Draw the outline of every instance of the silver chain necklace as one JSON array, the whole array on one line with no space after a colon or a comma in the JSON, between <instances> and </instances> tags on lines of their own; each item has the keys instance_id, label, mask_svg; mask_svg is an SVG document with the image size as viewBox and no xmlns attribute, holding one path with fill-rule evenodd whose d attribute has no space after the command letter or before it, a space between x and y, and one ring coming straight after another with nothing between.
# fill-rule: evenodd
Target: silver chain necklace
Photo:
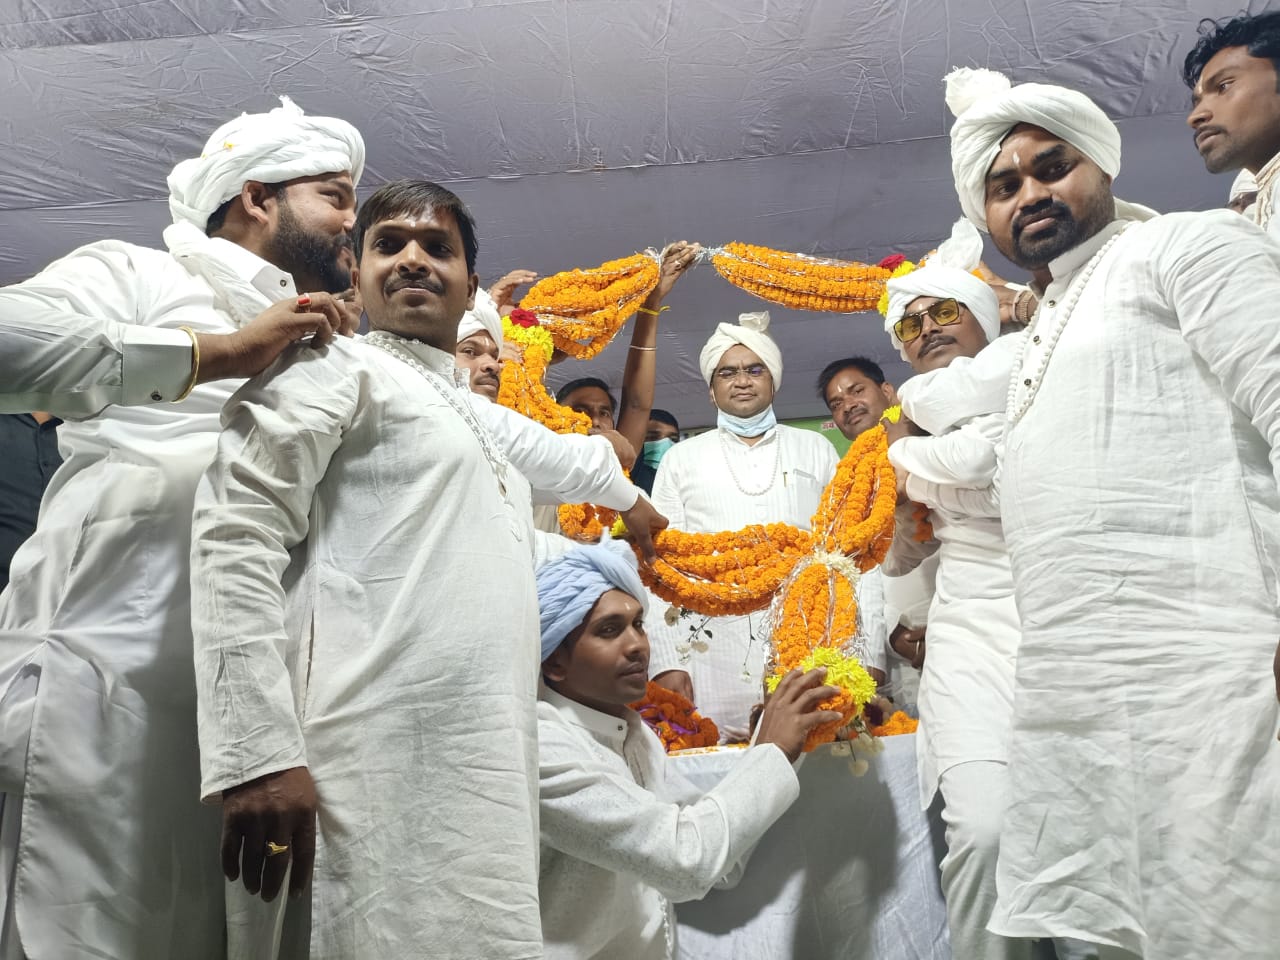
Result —
<instances>
[{"instance_id":1,"label":"silver chain necklace","mask_svg":"<svg viewBox=\"0 0 1280 960\"><path fill-rule=\"evenodd\" d=\"M419 373L457 413L476 437L495 476L502 496L506 497L506 473L509 462L488 429L478 420L465 399L460 397L460 388L450 384L439 374L431 370L403 346L404 338L376 329L365 336L365 341L391 355Z\"/></svg>"}]
</instances>

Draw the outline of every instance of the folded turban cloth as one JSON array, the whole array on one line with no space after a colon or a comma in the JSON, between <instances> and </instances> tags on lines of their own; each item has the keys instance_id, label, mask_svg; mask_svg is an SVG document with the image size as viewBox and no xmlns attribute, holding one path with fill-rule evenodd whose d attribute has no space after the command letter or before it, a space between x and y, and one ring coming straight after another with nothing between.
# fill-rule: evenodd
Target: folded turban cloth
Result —
<instances>
[{"instance_id":1,"label":"folded turban cloth","mask_svg":"<svg viewBox=\"0 0 1280 960\"><path fill-rule=\"evenodd\" d=\"M1040 127L1078 148L1112 178L1120 172L1121 140L1117 127L1093 101L1081 93L1053 85L1030 83L1013 86L1006 76L990 70L962 68L952 71L946 78L946 102L957 119L950 132L954 182L964 214L980 229L987 229L985 214L985 177L1011 128L1023 122Z\"/></svg>"},{"instance_id":2,"label":"folded turban cloth","mask_svg":"<svg viewBox=\"0 0 1280 960\"><path fill-rule=\"evenodd\" d=\"M780 351L773 339L767 333L770 317L767 311L740 314L738 324L720 323L700 353L700 368L703 378L709 385L724 353L735 345L743 345L755 353L770 371L775 391L781 386L782 360Z\"/></svg>"},{"instance_id":3,"label":"folded turban cloth","mask_svg":"<svg viewBox=\"0 0 1280 960\"><path fill-rule=\"evenodd\" d=\"M458 343L479 332L487 332L500 349L503 343L503 334L502 319L496 304L485 290L478 288L476 294L473 308L465 312L459 324L457 335Z\"/></svg>"},{"instance_id":4,"label":"folded turban cloth","mask_svg":"<svg viewBox=\"0 0 1280 960\"><path fill-rule=\"evenodd\" d=\"M621 590L639 601L646 614L648 609L647 594L639 577L633 552L622 542L605 539L596 545L576 547L542 566L535 577L540 614L541 642L541 658L544 662L574 629L583 623L592 608L604 593L613 589Z\"/></svg>"},{"instance_id":5,"label":"folded turban cloth","mask_svg":"<svg viewBox=\"0 0 1280 960\"><path fill-rule=\"evenodd\" d=\"M927 261L923 267L903 276L890 279L887 283L889 303L884 326L905 360L905 352L892 327L902 318L908 305L918 297L954 298L968 307L982 328L989 342L995 341L1000 331L1000 313L998 299L989 285L971 272L979 266L983 250L982 239L976 228L966 218L960 218L953 227L952 234Z\"/></svg>"},{"instance_id":6,"label":"folded turban cloth","mask_svg":"<svg viewBox=\"0 0 1280 960\"><path fill-rule=\"evenodd\" d=\"M220 126L210 137L200 157L181 161L168 176L170 211L175 223L190 222L203 231L211 214L241 191L247 181L277 183L309 176L350 171L354 183L359 181L364 166L365 148L361 136L352 125L340 119L307 115L287 97L281 96L281 106L263 114L244 114Z\"/></svg>"}]
</instances>

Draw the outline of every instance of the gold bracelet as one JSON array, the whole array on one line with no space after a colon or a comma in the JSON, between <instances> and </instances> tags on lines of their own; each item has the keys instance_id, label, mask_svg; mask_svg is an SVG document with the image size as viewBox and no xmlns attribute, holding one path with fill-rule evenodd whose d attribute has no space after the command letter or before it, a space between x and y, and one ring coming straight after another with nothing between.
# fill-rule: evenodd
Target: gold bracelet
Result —
<instances>
[{"instance_id":1,"label":"gold bracelet","mask_svg":"<svg viewBox=\"0 0 1280 960\"><path fill-rule=\"evenodd\" d=\"M191 340L192 346L192 366L190 379L182 393L171 402L177 403L183 401L190 395L197 383L199 371L200 357L200 352L197 335L189 326L182 326L178 328L187 333Z\"/></svg>"},{"instance_id":2,"label":"gold bracelet","mask_svg":"<svg viewBox=\"0 0 1280 960\"><path fill-rule=\"evenodd\" d=\"M648 352L656 351L656 346L642 346L632 344L634 345L630 345L629 349L643 351L650 351Z\"/></svg>"},{"instance_id":3,"label":"gold bracelet","mask_svg":"<svg viewBox=\"0 0 1280 960\"><path fill-rule=\"evenodd\" d=\"M665 312L671 309L670 306L663 305L659 310L653 310L643 306L637 307L637 312L643 313L652 316L656 317Z\"/></svg>"}]
</instances>

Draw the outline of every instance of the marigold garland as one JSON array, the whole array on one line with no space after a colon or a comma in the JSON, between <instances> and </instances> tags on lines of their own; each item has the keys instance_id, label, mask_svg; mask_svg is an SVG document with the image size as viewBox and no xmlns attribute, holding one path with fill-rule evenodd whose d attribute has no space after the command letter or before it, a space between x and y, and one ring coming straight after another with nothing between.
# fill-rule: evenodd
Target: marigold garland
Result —
<instances>
[{"instance_id":1,"label":"marigold garland","mask_svg":"<svg viewBox=\"0 0 1280 960\"><path fill-rule=\"evenodd\" d=\"M503 319L504 348L508 345L518 356L502 363L498 403L538 422L558 433L587 433L591 425L590 417L557 403L546 390L544 377L554 349L552 336L540 326L533 314L518 309Z\"/></svg>"},{"instance_id":2,"label":"marigold garland","mask_svg":"<svg viewBox=\"0 0 1280 960\"><path fill-rule=\"evenodd\" d=\"M870 732L873 736L882 737L915 733L918 729L919 721L902 711L895 711L883 724L870 727Z\"/></svg>"},{"instance_id":3,"label":"marigold garland","mask_svg":"<svg viewBox=\"0 0 1280 960\"><path fill-rule=\"evenodd\" d=\"M730 243L711 252L711 262L719 274L731 283L762 299L794 309L846 313L874 309L892 272L882 266L820 258L741 243Z\"/></svg>"},{"instance_id":4,"label":"marigold garland","mask_svg":"<svg viewBox=\"0 0 1280 960\"><path fill-rule=\"evenodd\" d=\"M719 742L719 732L714 722L698 713L691 702L678 693L650 681L647 685L644 699L629 705L637 711L646 724L659 736L667 752L713 746Z\"/></svg>"},{"instance_id":5,"label":"marigold garland","mask_svg":"<svg viewBox=\"0 0 1280 960\"><path fill-rule=\"evenodd\" d=\"M599 353L613 338L628 318L634 314L645 298L658 284L660 273L660 256L652 250L607 262L594 269L576 269L555 274L538 281L521 301L520 307L537 315L540 322L552 335L556 348L578 359L588 359Z\"/></svg>"}]
</instances>

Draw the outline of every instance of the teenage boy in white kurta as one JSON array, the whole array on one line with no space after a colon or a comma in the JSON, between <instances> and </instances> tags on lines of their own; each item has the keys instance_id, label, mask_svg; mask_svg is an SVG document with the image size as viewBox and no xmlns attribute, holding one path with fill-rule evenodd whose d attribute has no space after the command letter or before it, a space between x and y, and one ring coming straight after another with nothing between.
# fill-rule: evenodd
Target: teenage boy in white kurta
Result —
<instances>
[{"instance_id":1,"label":"teenage boy in white kurta","mask_svg":"<svg viewBox=\"0 0 1280 960\"><path fill-rule=\"evenodd\" d=\"M1280 548L1280 327L1270 322L1280 291L1280 253L1259 229L1228 210L1126 221L1109 187L1120 160L1120 135L1095 104L1073 90L979 76L961 96L947 96L959 116L952 132L953 167L961 204L1006 256L1032 272L1041 301L1011 378L1000 504L1024 630L1016 676L1009 807L1001 842L998 902L991 929L1010 936L1073 936L1151 960L1208 956L1271 958L1280 939L1280 859L1259 853L1280 846L1280 710L1273 672L1280 630L1276 572ZM1205 690L1229 692L1206 721L1185 726Z\"/></svg>"},{"instance_id":2,"label":"teenage boy in white kurta","mask_svg":"<svg viewBox=\"0 0 1280 960\"><path fill-rule=\"evenodd\" d=\"M824 690L821 670L784 677L764 713L756 745L743 753L734 770L710 792L699 792L669 767L660 740L626 704L643 698L648 674L648 645L644 624L646 596L630 553L609 544L575 548L538 572L544 686L539 693L538 720L542 849L539 886L546 957L556 960L666 960L676 955L676 924L672 903L702 897L717 883L739 874L759 837L795 800L799 788L793 768L808 729L834 714L816 709Z\"/></svg>"}]
</instances>

